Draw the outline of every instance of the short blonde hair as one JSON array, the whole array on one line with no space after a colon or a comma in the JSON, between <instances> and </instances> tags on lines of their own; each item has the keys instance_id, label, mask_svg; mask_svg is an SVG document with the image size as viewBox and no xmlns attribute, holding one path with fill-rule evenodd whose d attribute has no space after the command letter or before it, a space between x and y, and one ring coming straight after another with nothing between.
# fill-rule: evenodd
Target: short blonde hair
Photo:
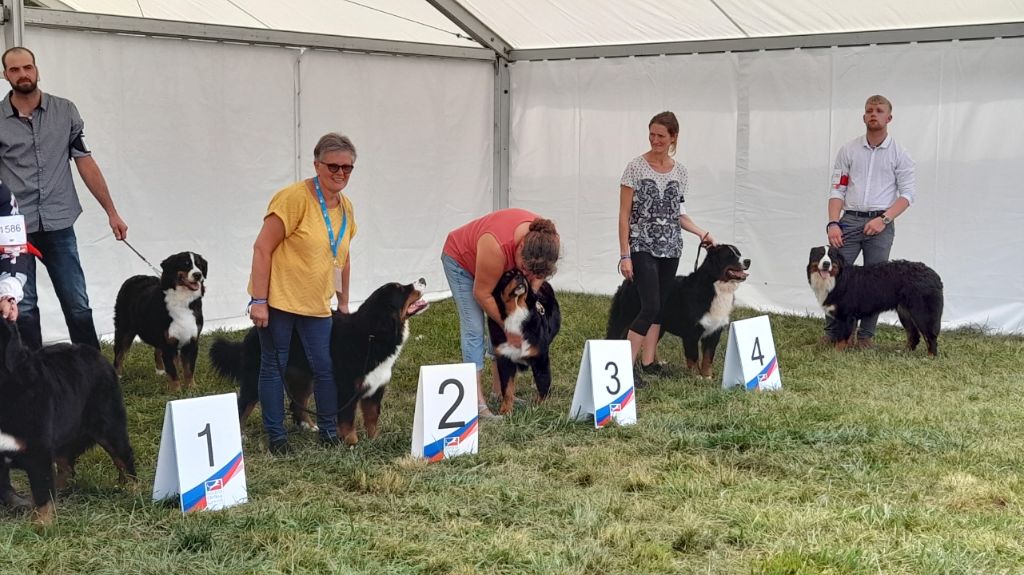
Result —
<instances>
[{"instance_id":1,"label":"short blonde hair","mask_svg":"<svg viewBox=\"0 0 1024 575\"><path fill-rule=\"evenodd\" d=\"M882 104L887 106L891 114L892 111L892 105L890 101L885 97L881 95L872 95L865 101L865 106L872 104Z\"/></svg>"}]
</instances>

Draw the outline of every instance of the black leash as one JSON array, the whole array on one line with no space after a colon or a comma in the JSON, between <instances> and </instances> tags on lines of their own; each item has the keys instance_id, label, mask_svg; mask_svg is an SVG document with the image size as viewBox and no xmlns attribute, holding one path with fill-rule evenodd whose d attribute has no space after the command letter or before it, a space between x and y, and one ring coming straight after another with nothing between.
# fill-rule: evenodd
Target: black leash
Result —
<instances>
[{"instance_id":1,"label":"black leash","mask_svg":"<svg viewBox=\"0 0 1024 575\"><path fill-rule=\"evenodd\" d=\"M710 232L706 232L702 237L697 249L696 258L695 256L694 273L698 269L698 265L700 252L702 248L707 249L705 246L706 239Z\"/></svg>"},{"instance_id":2,"label":"black leash","mask_svg":"<svg viewBox=\"0 0 1024 575\"><path fill-rule=\"evenodd\" d=\"M162 274L162 271L154 266L137 250L125 239L120 240L128 247L144 262L159 276Z\"/></svg>"}]
</instances>

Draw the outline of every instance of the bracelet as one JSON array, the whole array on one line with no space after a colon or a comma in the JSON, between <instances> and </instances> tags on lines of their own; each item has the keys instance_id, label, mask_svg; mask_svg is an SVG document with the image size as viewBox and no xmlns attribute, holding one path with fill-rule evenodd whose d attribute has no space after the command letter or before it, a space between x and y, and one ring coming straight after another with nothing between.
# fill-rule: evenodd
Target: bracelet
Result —
<instances>
[{"instance_id":1,"label":"bracelet","mask_svg":"<svg viewBox=\"0 0 1024 575\"><path fill-rule=\"evenodd\" d=\"M842 227L840 222L838 221L830 221L826 226L826 231L827 231L829 227L834 226L832 225Z\"/></svg>"},{"instance_id":2,"label":"bracelet","mask_svg":"<svg viewBox=\"0 0 1024 575\"><path fill-rule=\"evenodd\" d=\"M620 262L626 260L631 260L631 255L627 254L628 255L624 255L620 256Z\"/></svg>"},{"instance_id":3,"label":"bracelet","mask_svg":"<svg viewBox=\"0 0 1024 575\"><path fill-rule=\"evenodd\" d=\"M249 303L248 305L256 305L267 304L268 300L266 299L252 298Z\"/></svg>"}]
</instances>

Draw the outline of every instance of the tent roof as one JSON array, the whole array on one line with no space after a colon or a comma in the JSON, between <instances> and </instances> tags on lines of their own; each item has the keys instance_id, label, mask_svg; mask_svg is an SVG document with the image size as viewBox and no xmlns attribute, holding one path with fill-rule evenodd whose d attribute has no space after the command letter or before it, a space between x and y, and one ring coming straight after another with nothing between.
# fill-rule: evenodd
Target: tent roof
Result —
<instances>
[{"instance_id":1,"label":"tent roof","mask_svg":"<svg viewBox=\"0 0 1024 575\"><path fill-rule=\"evenodd\" d=\"M1020 22L1024 21L1024 3L1020 0L862 0L858 2L829 0L547 0L457 0L459 4L515 49L557 48L770 37ZM479 46L426 0L178 0L36 0L40 4L85 12L292 31L463 46Z\"/></svg>"}]
</instances>

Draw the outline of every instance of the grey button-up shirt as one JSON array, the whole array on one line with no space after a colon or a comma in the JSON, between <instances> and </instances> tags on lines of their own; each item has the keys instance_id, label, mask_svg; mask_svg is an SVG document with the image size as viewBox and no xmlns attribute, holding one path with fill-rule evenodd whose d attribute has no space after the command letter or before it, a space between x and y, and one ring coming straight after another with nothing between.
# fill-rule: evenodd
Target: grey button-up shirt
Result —
<instances>
[{"instance_id":1,"label":"grey button-up shirt","mask_svg":"<svg viewBox=\"0 0 1024 575\"><path fill-rule=\"evenodd\" d=\"M61 230L72 226L83 210L71 174L70 159L91 155L83 140L83 121L75 105L69 100L43 93L40 106L33 111L30 118L21 117L17 109L12 106L9 94L0 103L0 180L12 190L17 200L20 212L24 215L28 232Z\"/></svg>"}]
</instances>

